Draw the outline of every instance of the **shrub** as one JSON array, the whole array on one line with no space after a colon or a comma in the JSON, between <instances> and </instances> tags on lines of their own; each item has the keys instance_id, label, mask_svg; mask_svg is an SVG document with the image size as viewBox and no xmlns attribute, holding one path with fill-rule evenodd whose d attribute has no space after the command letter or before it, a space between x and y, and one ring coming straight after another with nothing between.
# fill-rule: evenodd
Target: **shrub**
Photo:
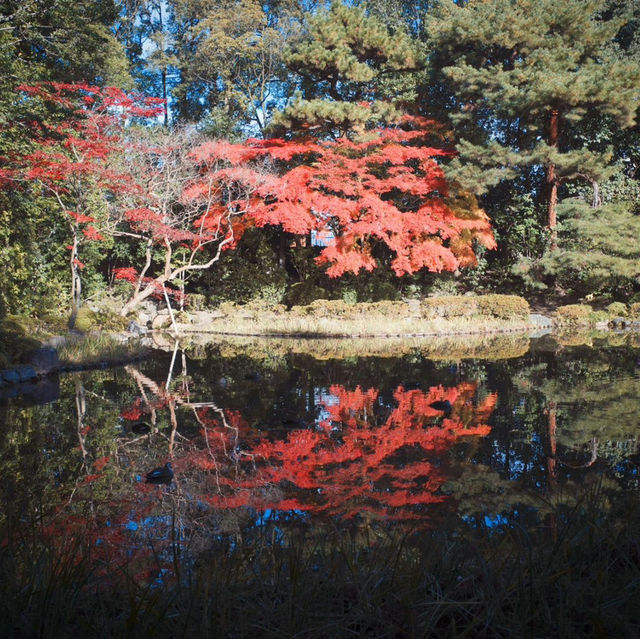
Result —
<instances>
[{"instance_id":1,"label":"shrub","mask_svg":"<svg viewBox=\"0 0 640 639\"><path fill-rule=\"evenodd\" d=\"M270 300L262 298L256 298L245 304L245 309L250 312L253 312L264 315L268 314L275 315L283 315L286 311L286 306L282 304L276 303Z\"/></svg>"},{"instance_id":2,"label":"shrub","mask_svg":"<svg viewBox=\"0 0 640 639\"><path fill-rule=\"evenodd\" d=\"M410 316L410 307L406 302L390 301L380 301L367 304L366 312L370 314L383 316L389 318L402 318Z\"/></svg>"},{"instance_id":3,"label":"shrub","mask_svg":"<svg viewBox=\"0 0 640 639\"><path fill-rule=\"evenodd\" d=\"M620 302L613 302L606 307L606 310L609 316L620 317L625 317L628 315L628 311L627 307L624 303Z\"/></svg>"},{"instance_id":4,"label":"shrub","mask_svg":"<svg viewBox=\"0 0 640 639\"><path fill-rule=\"evenodd\" d=\"M358 292L354 289L345 289L342 293L342 299L345 303L350 304L356 304L358 300Z\"/></svg>"},{"instance_id":5,"label":"shrub","mask_svg":"<svg viewBox=\"0 0 640 639\"><path fill-rule=\"evenodd\" d=\"M93 330L98 327L98 318L96 313L87 307L81 307L78 311L75 322L75 328L80 331L85 332Z\"/></svg>"},{"instance_id":6,"label":"shrub","mask_svg":"<svg viewBox=\"0 0 640 639\"><path fill-rule=\"evenodd\" d=\"M633 318L640 318L640 302L635 302L630 305L629 312L629 316Z\"/></svg>"},{"instance_id":7,"label":"shrub","mask_svg":"<svg viewBox=\"0 0 640 639\"><path fill-rule=\"evenodd\" d=\"M117 313L105 309L97 312L94 316L95 321L99 326L101 328L108 331L126 331L130 321L128 318L121 316Z\"/></svg>"},{"instance_id":8,"label":"shrub","mask_svg":"<svg viewBox=\"0 0 640 639\"><path fill-rule=\"evenodd\" d=\"M590 317L591 323L596 324L599 322L606 322L609 318L609 314L604 310L597 310L592 312Z\"/></svg>"},{"instance_id":9,"label":"shrub","mask_svg":"<svg viewBox=\"0 0 640 639\"><path fill-rule=\"evenodd\" d=\"M290 287L285 297L285 302L289 307L307 305L316 300L327 297L327 291L309 280L305 281L297 282Z\"/></svg>"},{"instance_id":10,"label":"shrub","mask_svg":"<svg viewBox=\"0 0 640 639\"><path fill-rule=\"evenodd\" d=\"M590 325L593 321L593 310L589 305L575 304L562 306L557 309L555 319L557 324L584 326Z\"/></svg>"},{"instance_id":11,"label":"shrub","mask_svg":"<svg viewBox=\"0 0 640 639\"><path fill-rule=\"evenodd\" d=\"M529 317L530 309L529 304L524 298L513 295L490 294L474 298L481 314L499 319L520 319L525 320Z\"/></svg>"},{"instance_id":12,"label":"shrub","mask_svg":"<svg viewBox=\"0 0 640 639\"><path fill-rule=\"evenodd\" d=\"M206 296L203 294L190 294L186 296L186 302L187 308L193 311L201 311L205 309L206 305Z\"/></svg>"},{"instance_id":13,"label":"shrub","mask_svg":"<svg viewBox=\"0 0 640 639\"><path fill-rule=\"evenodd\" d=\"M233 302L227 301L220 303L217 309L218 313L220 313L224 316L233 316L237 312L239 307Z\"/></svg>"},{"instance_id":14,"label":"shrub","mask_svg":"<svg viewBox=\"0 0 640 639\"><path fill-rule=\"evenodd\" d=\"M317 299L307 306L308 310L303 314L311 315L315 317L341 317L343 318L354 314L354 305L349 304L342 300L335 300Z\"/></svg>"},{"instance_id":15,"label":"shrub","mask_svg":"<svg viewBox=\"0 0 640 639\"><path fill-rule=\"evenodd\" d=\"M492 294L481 296L459 296L428 298L422 301L422 316L429 320L440 317L446 318L475 317L479 316L507 320L526 320L530 311L527 301L519 296Z\"/></svg>"},{"instance_id":16,"label":"shrub","mask_svg":"<svg viewBox=\"0 0 640 639\"><path fill-rule=\"evenodd\" d=\"M12 364L23 363L28 361L28 355L40 345L40 342L30 336L35 330L34 321L32 318L10 315L0 321L0 368Z\"/></svg>"},{"instance_id":17,"label":"shrub","mask_svg":"<svg viewBox=\"0 0 640 639\"><path fill-rule=\"evenodd\" d=\"M469 316L473 316L477 314L477 307L475 303L475 297L443 296L441 297L427 298L422 301L421 308L421 314L425 319L448 318L453 318Z\"/></svg>"}]
</instances>

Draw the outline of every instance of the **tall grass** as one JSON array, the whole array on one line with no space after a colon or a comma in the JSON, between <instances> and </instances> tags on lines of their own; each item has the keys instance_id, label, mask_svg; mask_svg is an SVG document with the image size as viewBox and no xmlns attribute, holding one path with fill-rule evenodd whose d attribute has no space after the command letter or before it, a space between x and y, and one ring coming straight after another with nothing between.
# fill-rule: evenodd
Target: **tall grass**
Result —
<instances>
[{"instance_id":1,"label":"tall grass","mask_svg":"<svg viewBox=\"0 0 640 639\"><path fill-rule=\"evenodd\" d=\"M273 521L231 536L211 535L205 549L187 545L174 550L171 571L159 554L151 554L151 578L140 579L133 564L96 564L90 546L81 540L46 545L27 535L3 544L0 554L0 629L6 637L271 637L275 638L410 637L634 637L640 634L640 511L636 494L610 511L603 510L603 501L596 492L570 510L558 506L542 525L530 530L515 524L496 527L463 528L454 532L413 530L379 522L329 523L312 529L304 522Z\"/></svg>"},{"instance_id":2,"label":"tall grass","mask_svg":"<svg viewBox=\"0 0 640 639\"><path fill-rule=\"evenodd\" d=\"M102 333L68 337L59 348L59 357L63 367L71 368L84 367L96 367L129 361L145 357L149 353L149 349L142 348L137 340L129 340L125 341L119 340L108 334Z\"/></svg>"}]
</instances>

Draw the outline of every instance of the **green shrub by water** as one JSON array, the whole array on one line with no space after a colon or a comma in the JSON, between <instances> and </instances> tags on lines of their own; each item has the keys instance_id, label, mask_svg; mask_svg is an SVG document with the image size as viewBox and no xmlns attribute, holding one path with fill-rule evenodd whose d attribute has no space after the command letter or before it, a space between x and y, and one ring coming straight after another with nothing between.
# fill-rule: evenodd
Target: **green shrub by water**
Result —
<instances>
[{"instance_id":1,"label":"green shrub by water","mask_svg":"<svg viewBox=\"0 0 640 639\"><path fill-rule=\"evenodd\" d=\"M556 324L578 326L587 326L593 323L592 318L593 314L593 310L590 305L574 304L559 307L556 310L555 320Z\"/></svg>"},{"instance_id":2,"label":"green shrub by water","mask_svg":"<svg viewBox=\"0 0 640 639\"><path fill-rule=\"evenodd\" d=\"M478 317L483 317L508 320L526 320L531 310L526 300L518 296L510 295L491 294L480 296L447 296L423 299L421 305L423 317L430 319L441 317L447 318Z\"/></svg>"},{"instance_id":3,"label":"green shrub by water","mask_svg":"<svg viewBox=\"0 0 640 639\"><path fill-rule=\"evenodd\" d=\"M623 317L627 317L629 311L625 303L619 302L614 302L610 304L605 308L607 312L610 316Z\"/></svg>"}]
</instances>

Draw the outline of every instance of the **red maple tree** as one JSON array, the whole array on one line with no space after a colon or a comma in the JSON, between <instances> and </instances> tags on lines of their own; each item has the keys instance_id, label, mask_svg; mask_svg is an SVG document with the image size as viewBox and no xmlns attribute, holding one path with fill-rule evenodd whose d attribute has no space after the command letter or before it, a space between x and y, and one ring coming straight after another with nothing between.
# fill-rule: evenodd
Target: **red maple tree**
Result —
<instances>
[{"instance_id":1,"label":"red maple tree","mask_svg":"<svg viewBox=\"0 0 640 639\"><path fill-rule=\"evenodd\" d=\"M249 164L259 158L270 158L279 179L262 180L253 193L250 210L234 233L236 238L246 226L278 225L292 234L330 231L333 241L321 251L318 262L327 265L329 276L339 276L347 272L358 273L360 269L372 270L378 265L371 251L375 243L383 243L393 254L391 265L397 275L415 272L423 268L437 272L475 264L474 241L493 249L495 244L488 217L468 198L451 195L443 172L435 158L453 155L450 151L435 147L429 142L437 130L436 122L407 115L396 127L378 129L357 142L343 137L334 141L265 139L235 145L218 141L204 144L194 152L194 158L202 164L202 179L190 188L189 195L205 192L212 174L209 167L217 168L221 160L230 163L229 176L238 183L246 181L258 184ZM219 224L218 217L214 215L203 221L205 229Z\"/></svg>"},{"instance_id":2,"label":"red maple tree","mask_svg":"<svg viewBox=\"0 0 640 639\"><path fill-rule=\"evenodd\" d=\"M126 122L132 118L154 117L161 111L160 100L127 93L117 88L51 82L35 85L20 85L17 89L29 104L24 112L37 111L41 105L56 115L48 120L44 118L27 119L18 124L29 131L29 147L27 151L4 159L3 181L12 186L23 188L39 187L52 198L68 225L70 242L67 246L71 276L72 325L81 302L82 284L80 273L84 266L81 260L81 247L84 243L103 240L108 231L105 194L119 194L137 188L129 173L119 169L114 161L123 152L123 136Z\"/></svg>"},{"instance_id":3,"label":"red maple tree","mask_svg":"<svg viewBox=\"0 0 640 639\"><path fill-rule=\"evenodd\" d=\"M203 165L192 153L199 137L189 130L177 130L160 135L148 135L132 139L126 160L131 174L140 187L138 191L130 193L119 215L116 234L142 242L145 250L144 264L115 269L116 277L130 282L133 288L130 297L121 310L124 317L149 296L168 295L178 296L182 291L174 289L176 283L182 284L189 275L209 268L220 259L222 251L234 247L252 213L259 191L275 177L255 166L250 169L232 164L233 159L222 155Z\"/></svg>"},{"instance_id":4,"label":"red maple tree","mask_svg":"<svg viewBox=\"0 0 640 639\"><path fill-rule=\"evenodd\" d=\"M320 231L332 238L317 258L331 277L375 268L378 264L373 248L382 243L392 255L391 266L398 276L425 268L433 271L452 270L475 263L474 243L495 247L488 217L468 199L451 195L438 159L452 154L431 144L438 125L422 118L406 117L398 126L375 130L356 141L344 138L333 141L271 139L232 144L222 141L204 143L191 151L192 140L172 134L155 144L139 144L124 127L130 118L155 116L161 108L158 100L129 95L117 89L55 83L19 88L30 99L51 103L67 115L53 124L33 124L35 150L13 160L0 177L18 183L39 185L51 194L68 221L73 318L81 302L81 244L111 235L145 243L143 264L126 264L114 271L117 277L130 281L134 289L120 312L124 316L150 295L167 295L173 283L183 282L188 274L210 268L226 250L234 247L246 228L274 225L298 236ZM105 217L99 223L95 211Z\"/></svg>"}]
</instances>

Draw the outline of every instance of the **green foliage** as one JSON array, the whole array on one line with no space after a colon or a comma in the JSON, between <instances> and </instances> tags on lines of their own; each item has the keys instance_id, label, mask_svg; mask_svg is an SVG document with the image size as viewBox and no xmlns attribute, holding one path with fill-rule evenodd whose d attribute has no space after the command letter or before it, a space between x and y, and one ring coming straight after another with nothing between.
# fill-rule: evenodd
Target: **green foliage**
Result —
<instances>
[{"instance_id":1,"label":"green foliage","mask_svg":"<svg viewBox=\"0 0 640 639\"><path fill-rule=\"evenodd\" d=\"M387 123L397 119L399 112L396 105L411 98L411 83L403 79L406 74L422 68L424 61L415 42L399 27L393 32L379 19L367 15L364 9L335 2L328 11L321 11L309 18L308 37L294 46L285 59L289 68L301 76L301 92L292 103L274 117L274 131L311 131L315 135L335 134L340 135L363 130L367 125Z\"/></svg>"},{"instance_id":2,"label":"green foliage","mask_svg":"<svg viewBox=\"0 0 640 639\"><path fill-rule=\"evenodd\" d=\"M37 323L31 318L13 315L7 315L0 322L0 368L14 364L26 362L30 353L40 346L40 342L33 337Z\"/></svg>"},{"instance_id":3,"label":"green foliage","mask_svg":"<svg viewBox=\"0 0 640 639\"><path fill-rule=\"evenodd\" d=\"M357 303L358 299L358 292L353 289L344 289L342 293L342 299L345 303L349 304L353 304Z\"/></svg>"},{"instance_id":4,"label":"green foliage","mask_svg":"<svg viewBox=\"0 0 640 639\"><path fill-rule=\"evenodd\" d=\"M627 317L629 313L627 306L621 302L613 302L606 307L606 310L609 316L620 317Z\"/></svg>"},{"instance_id":5,"label":"green foliage","mask_svg":"<svg viewBox=\"0 0 640 639\"><path fill-rule=\"evenodd\" d=\"M302 306L313 303L316 300L323 299L326 295L326 290L318 285L312 280L306 280L292 284L287 291L285 298L285 302L289 307L298 306Z\"/></svg>"},{"instance_id":6,"label":"green foliage","mask_svg":"<svg viewBox=\"0 0 640 639\"><path fill-rule=\"evenodd\" d=\"M619 49L616 38L629 19L608 13L606 0L542 0L532 3L527 0L500 0L460 3L453 0L441 0L427 16L432 84L441 89L440 102L445 107L459 139L458 148L460 156L448 166L448 174L474 193L486 193L489 214L500 210L503 200L501 191L524 194L535 193L534 200L547 206L547 227L555 229L556 209L555 200L560 186L570 181L604 182L616 169L609 166L613 156L612 137L597 127L603 116L616 130L634 126L640 86L640 64ZM498 242L510 233L508 221L496 223ZM528 259L537 240L523 252ZM535 216L525 215L530 223L537 224ZM427 88L424 93L430 96L434 92Z\"/></svg>"},{"instance_id":7,"label":"green foliage","mask_svg":"<svg viewBox=\"0 0 640 639\"><path fill-rule=\"evenodd\" d=\"M26 100L15 89L21 84L34 84L41 81L85 82L129 86L131 82L123 49L109 30L119 11L114 1L95 2L91 0L44 0L36 2L19 2L8 0L0 6L0 91L0 158L5 159L15 154L25 154L33 149L28 123L55 127L60 118L61 110ZM40 313L65 303L68 296L68 256L61 241L61 231L65 222L56 210L56 203L44 196L42 189L36 188L0 189L0 268L6 279L0 290L0 313Z\"/></svg>"},{"instance_id":8,"label":"green foliage","mask_svg":"<svg viewBox=\"0 0 640 639\"><path fill-rule=\"evenodd\" d=\"M272 298L277 297L277 302L281 302L283 293L292 279L287 268L289 255L286 251L281 251L282 241L275 229L250 229L244 234L235 250L225 252L217 265L201 277L192 285L195 290L207 296L207 305L215 306L224 301L231 300L242 304L265 295Z\"/></svg>"},{"instance_id":9,"label":"green foliage","mask_svg":"<svg viewBox=\"0 0 640 639\"><path fill-rule=\"evenodd\" d=\"M592 306L580 304L572 304L563 306L557 308L554 318L554 322L559 325L582 326L587 326L593 324L593 311Z\"/></svg>"},{"instance_id":10,"label":"green foliage","mask_svg":"<svg viewBox=\"0 0 640 639\"><path fill-rule=\"evenodd\" d=\"M421 304L421 313L427 319L442 318L482 317L506 320L526 320L530 312L529 306L526 300L518 296L510 295L491 294L482 296L456 296L450 297L444 296L424 299Z\"/></svg>"},{"instance_id":11,"label":"green foliage","mask_svg":"<svg viewBox=\"0 0 640 639\"><path fill-rule=\"evenodd\" d=\"M474 151L489 162L488 166L504 166L502 174L484 176L482 183L490 184L515 174L516 166L554 162L561 176L570 177L583 160L588 162L588 149L579 152L567 149L560 154L539 140L539 134L545 130L552 108L571 124L579 123L591 107L616 117L620 126L630 126L634 123L636 95L640 70L635 64L616 55L614 38L626 21L616 17L607 21L597 18L605 5L604 0L569 0L560 4L552 0L539 0L534 11L529 3L523 0L499 0L461 5L446 0L439 3L429 20L430 43L437 67L451 84L461 100L460 109L453 118L460 122L469 122L481 115L480 109L486 109L496 117L507 118L502 124L484 119L484 125L508 126L512 118L520 118L519 131L512 144L495 141L481 148L468 141L460 148L463 158Z\"/></svg>"},{"instance_id":12,"label":"green foliage","mask_svg":"<svg viewBox=\"0 0 640 639\"><path fill-rule=\"evenodd\" d=\"M78 311L75 323L75 328L80 331L87 332L97 329L99 325L97 313L86 306L82 306Z\"/></svg>"},{"instance_id":13,"label":"green foliage","mask_svg":"<svg viewBox=\"0 0 640 639\"><path fill-rule=\"evenodd\" d=\"M283 56L287 43L297 38L301 28L300 22L301 16L296 2L259 2L255 0L234 0L214 3L197 0L182 0L175 3L177 23L182 26L178 30L174 56L171 62L180 69L182 82L174 92L178 100L178 109L185 119L192 119L195 113L202 122L202 130L215 137L242 137L248 127L261 135L277 104L289 95L291 81L283 64Z\"/></svg>"},{"instance_id":14,"label":"green foliage","mask_svg":"<svg viewBox=\"0 0 640 639\"><path fill-rule=\"evenodd\" d=\"M197 293L189 294L186 300L186 305L188 309L195 311L200 311L205 309L206 305L206 295Z\"/></svg>"},{"instance_id":15,"label":"green foliage","mask_svg":"<svg viewBox=\"0 0 640 639\"><path fill-rule=\"evenodd\" d=\"M608 204L596 209L579 200L571 199L562 203L559 208L561 223L558 236L558 248L546 255L540 263L545 273L550 274L561 288L578 295L600 292L607 292L626 299L640 286L640 245L637 240L640 235L640 216L634 213L624 204Z\"/></svg>"}]
</instances>

